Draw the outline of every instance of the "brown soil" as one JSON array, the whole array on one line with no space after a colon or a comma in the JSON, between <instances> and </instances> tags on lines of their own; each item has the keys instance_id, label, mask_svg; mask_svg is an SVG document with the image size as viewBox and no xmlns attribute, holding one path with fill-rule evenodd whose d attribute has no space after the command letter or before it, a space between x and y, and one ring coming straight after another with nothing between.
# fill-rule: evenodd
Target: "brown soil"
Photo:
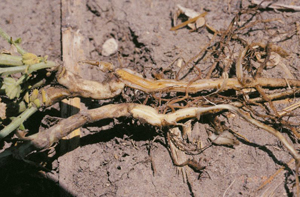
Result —
<instances>
[{"instance_id":1,"label":"brown soil","mask_svg":"<svg viewBox=\"0 0 300 197\"><path fill-rule=\"evenodd\" d=\"M194 159L204 158L201 162L207 166L204 173L200 174L186 167L188 178L187 182L184 181L177 167L173 165L163 137L159 135L160 129L141 124L130 119L107 120L91 124L82 128L82 137L79 147L69 152L58 152L47 167L51 169L44 177L34 168L20 162L16 162L1 170L0 192L8 196L166 196L255 196L262 195L267 189L274 190L274 196L293 195L292 182L295 178L291 174L291 169L287 169L277 176L272 183L264 189L257 191L258 187L269 177L292 158L275 137L251 125L238 117L230 120L230 127L247 138L250 142L239 139L241 144L233 148L218 146L213 146ZM80 32L87 40L89 48L86 54L88 59L107 61L119 66L117 54L104 58L101 53L103 43L109 38L114 37L119 43L119 52L123 66L133 69L147 77L152 77L151 72L157 68L166 67L177 58L182 57L187 61L199 52L202 46L209 41L210 35L205 28L192 33L186 27L174 32L170 30L172 24L171 15L176 9L176 4L202 12L203 9L209 13L206 17L208 23L218 30L227 28L239 7L240 1L200 0L145 0L141 1L133 0L120 1L116 0L87 0L85 10L82 16L83 24ZM12 36L22 38L22 46L29 51L41 55L49 54L49 59L60 61L62 57L61 47L61 4L59 0L47 1L32 0L20 1L14 1L2 0L0 4L0 26ZM274 38L274 43L278 42L282 47L290 52L292 57L287 64L294 75L299 78L299 37L294 36L279 42ZM295 22L300 20L299 12L276 12L269 10L263 12L264 18L280 18L282 22L276 31L288 34ZM48 118L44 118L44 123L60 116L59 112L52 108L33 117L29 122L40 125L40 117L49 114ZM97 75L95 69L91 66L85 68L87 73L86 77L95 80L103 80L101 74ZM265 40L261 28L251 31L251 38L258 40ZM102 104L97 101L82 99L88 108ZM206 143L207 135L205 131L207 125L199 125L202 133L201 140ZM273 70L267 75L278 76L279 71ZM1 41L1 48L10 49L9 45ZM294 3L300 5L298 1L279 1L288 4ZM243 1L243 6L249 5L249 1Z\"/></svg>"}]
</instances>

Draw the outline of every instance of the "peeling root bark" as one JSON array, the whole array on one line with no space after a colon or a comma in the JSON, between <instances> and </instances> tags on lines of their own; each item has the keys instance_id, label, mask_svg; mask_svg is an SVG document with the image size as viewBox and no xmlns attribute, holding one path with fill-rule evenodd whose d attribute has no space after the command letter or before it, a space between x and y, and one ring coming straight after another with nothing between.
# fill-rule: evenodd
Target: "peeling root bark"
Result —
<instances>
[{"instance_id":1,"label":"peeling root bark","mask_svg":"<svg viewBox=\"0 0 300 197\"><path fill-rule=\"evenodd\" d=\"M38 95L38 98L42 104L43 103L45 104L43 105L47 107L52 105L55 103L60 101L65 98L71 97L72 93L71 95L70 91L65 88L61 87L46 87L41 90L40 91L40 92L44 91L44 96L43 93L41 93Z\"/></svg>"},{"instance_id":2,"label":"peeling root bark","mask_svg":"<svg viewBox=\"0 0 300 197\"><path fill-rule=\"evenodd\" d=\"M56 142L57 142L64 137L74 130L81 127L85 124L91 122L95 122L103 119L116 118L124 116L128 116L132 115L128 112L136 105L134 104L111 104L98 108L84 111L80 111L80 112L66 119L62 120L58 123L52 127L43 132L39 132L30 136L26 137L26 139L31 141L31 143L38 149L46 149L50 147Z\"/></svg>"},{"instance_id":3,"label":"peeling root bark","mask_svg":"<svg viewBox=\"0 0 300 197\"><path fill-rule=\"evenodd\" d=\"M82 126L87 123L106 119L122 117L132 117L149 124L160 127L164 126L177 125L178 122L185 119L197 118L206 113L215 113L224 110L228 110L238 114L251 123L267 131L279 139L298 162L300 161L300 156L289 141L277 130L254 119L245 112L231 105L224 104L206 107L191 107L178 110L172 113L164 114L159 114L156 109L149 106L132 103L125 103L121 104L112 104L89 110L79 112L79 113L61 121L57 124L45 131L34 134L24 138L27 142L19 147L19 152L21 158L23 158L34 149L39 150L43 150L47 149L74 130ZM199 80L192 83L182 81L168 80L153 80L145 79L132 71L125 69L120 69L116 70L116 74L120 77L120 80L114 79L104 84L97 82L83 79L68 71L61 68L57 76L58 82L66 87L50 87L44 90L44 94L39 94L39 99L43 101L45 106L49 106L58 101L66 97L80 96L97 99L103 99L112 98L121 93L125 85L147 92L168 91L172 91L183 92L187 91L187 86L189 92L196 92L209 89L219 89L224 82L224 79L211 79ZM259 78L255 80L245 78L241 83L236 79L231 78L227 80L226 86L223 90L230 89L237 89L259 85L263 87L284 87L291 86L300 87L300 81L296 80L274 79ZM4 155L1 153L0 158Z\"/></svg>"},{"instance_id":4,"label":"peeling root bark","mask_svg":"<svg viewBox=\"0 0 300 197\"><path fill-rule=\"evenodd\" d=\"M195 93L203 90L214 89L220 89L224 83L224 79L204 79L198 80L190 84L188 81L162 80L156 80L146 79L134 72L128 69L117 69L116 73L125 84L130 87L136 89L149 93L152 92L164 91L168 92L172 91L179 92L186 92L188 87L189 93ZM275 88L294 87L300 87L300 81L296 80L276 78L257 78L256 80L251 78L244 78L241 84L238 79L234 78L230 78L226 80L226 86L221 90L235 89L239 89L253 87L259 85L263 87Z\"/></svg>"},{"instance_id":5,"label":"peeling root bark","mask_svg":"<svg viewBox=\"0 0 300 197\"><path fill-rule=\"evenodd\" d=\"M120 94L124 87L124 83L119 81L113 80L109 82L105 83L101 83L96 81L86 80L62 67L61 67L57 75L57 81L62 85L68 88L69 91L74 95L83 97L87 98L100 99L107 99L112 98Z\"/></svg>"},{"instance_id":6,"label":"peeling root bark","mask_svg":"<svg viewBox=\"0 0 300 197\"><path fill-rule=\"evenodd\" d=\"M222 90L234 89L237 90L244 88L254 87L258 85L262 87L275 88L296 87L300 87L300 81L298 80L274 78L257 78L256 80L251 78L244 78L241 84L238 79L234 78L226 79L226 86L224 86L224 79L206 79L198 80L192 83L187 81L165 80L156 80L146 79L131 70L125 69L117 69L115 72L120 79L113 79L108 82L104 83L83 79L75 74L62 68L61 68L57 75L57 79L59 83L67 88L70 95L70 97L79 96L87 98L100 99L107 99L112 98L120 94L126 85L126 86L149 93L162 91L169 92L173 91L178 92L186 92L195 93L203 90L214 89L220 89L222 86Z\"/></svg>"},{"instance_id":7,"label":"peeling root bark","mask_svg":"<svg viewBox=\"0 0 300 197\"><path fill-rule=\"evenodd\" d=\"M99 108L83 111L79 113L61 121L57 124L45 131L26 137L35 148L40 150L49 148L54 143L59 141L62 137L66 136L75 129L80 127L87 123L98 121L103 119L123 117L131 117L136 118L143 122L156 126L160 126L176 125L178 121L190 118L195 118L206 113L211 113L222 110L229 110L238 114L251 123L267 131L278 138L285 146L296 160L300 158L297 152L291 143L287 141L281 133L273 128L258 121L249 116L248 114L231 105L225 104L208 107L194 107L182 109L172 113L166 114L160 114L153 108L145 105L132 103L125 103L123 104L111 104Z\"/></svg>"}]
</instances>

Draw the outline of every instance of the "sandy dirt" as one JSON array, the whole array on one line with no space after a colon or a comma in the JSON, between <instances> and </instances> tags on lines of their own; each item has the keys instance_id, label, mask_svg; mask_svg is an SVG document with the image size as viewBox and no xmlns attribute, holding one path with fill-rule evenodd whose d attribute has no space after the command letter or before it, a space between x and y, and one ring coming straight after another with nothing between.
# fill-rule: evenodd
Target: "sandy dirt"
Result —
<instances>
[{"instance_id":1,"label":"sandy dirt","mask_svg":"<svg viewBox=\"0 0 300 197\"><path fill-rule=\"evenodd\" d=\"M240 145L234 147L214 146L193 158L197 160L201 157L203 165L207 166L204 173L200 174L184 166L188 180L184 180L179 168L173 165L165 140L160 129L141 124L130 119L107 120L87 125L81 129L83 138L79 141L81 146L70 152L64 153L59 151L47 166L51 171L46 173L46 179L35 169L21 162L13 163L8 167L1 170L0 192L8 196L196 196L206 197L211 196L256 196L261 195L268 190L274 190L274 196L292 196L293 191L292 186L294 179L289 168L278 175L275 180L262 190L257 191L258 187L268 178L292 158L275 137L253 126L237 116L229 120L231 128L246 137L250 142L240 139ZM87 40L89 48L86 52L87 59L108 61L119 67L118 55L114 54L108 57L102 55L102 45L107 39L112 38L116 39L119 46L118 50L124 67L130 68L142 74L146 77L154 77L150 74L158 69L167 67L177 58L188 60L198 53L203 46L209 41L212 35L204 27L195 32L190 32L188 28L183 28L175 32L170 30L172 23L171 15L176 11L176 3L199 12L207 11L206 21L217 30L225 29L229 24L239 8L239 1L203 0L145 0L141 1L135 0L120 1L116 0L87 0L82 18L83 26L79 31ZM49 55L49 59L60 62L62 58L61 46L61 4L59 0L47 1L29 0L23 1L17 0L13 1L2 0L0 4L0 26L12 36L22 38L22 46L29 51L41 55ZM300 20L300 12L276 12L270 10L262 12L264 18L280 18L282 21L276 31L289 34L295 21ZM292 57L288 65L292 73L299 77L299 37L294 36L278 43L289 51ZM61 117L56 105L56 109L49 109L33 117L30 122L39 125L40 117L48 116L44 118L45 122ZM85 77L95 80L104 80L95 68L87 65ZM196 124L192 129L198 129L202 133L201 140L207 144L207 137L206 130L208 125ZM260 28L251 32L250 39L264 40L265 35ZM83 99L85 107L92 108L103 103L98 101ZM2 39L0 43L0 48L11 49ZM300 5L298 1L282 1L282 3ZM279 71L272 70L271 76L278 76ZM249 1L243 1L243 6L249 5ZM66 160L71 161L70 165L66 166ZM276 37L272 42L278 42ZM203 70L207 69L203 64Z\"/></svg>"}]
</instances>

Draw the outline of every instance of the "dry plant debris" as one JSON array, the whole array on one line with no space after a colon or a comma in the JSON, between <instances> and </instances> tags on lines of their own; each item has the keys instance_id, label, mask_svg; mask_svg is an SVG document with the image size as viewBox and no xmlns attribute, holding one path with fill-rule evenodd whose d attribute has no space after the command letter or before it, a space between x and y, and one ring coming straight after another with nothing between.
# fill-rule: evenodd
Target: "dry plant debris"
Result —
<instances>
[{"instance_id":1,"label":"dry plant debris","mask_svg":"<svg viewBox=\"0 0 300 197\"><path fill-rule=\"evenodd\" d=\"M293 122L288 118L293 117L293 111L297 109L300 105L291 103L283 110L279 109L277 104L281 99L292 98L298 102L300 86L300 81L293 76L285 64L283 78L272 78L264 76L267 69L271 69L284 64L280 62L289 56L289 52L278 45L267 41L263 42L254 42L244 37L252 26L276 23L277 20L255 20L259 8L267 8L282 9L284 5L270 4L266 5L267 2L252 1L259 6L241 9L232 20L226 30L212 31L214 35L209 43L193 58L182 65L174 78L165 76L158 80L145 78L134 71L126 68L115 68L111 64L103 62L85 61L80 62L95 65L107 73L107 79L103 83L83 79L61 66L57 66L43 58L39 58L35 55L27 53L14 41L2 31L2 35L12 44L16 46L22 55L21 62L15 60L19 57L4 54L0 56L1 65L11 65L6 62L1 64L1 57L11 56L16 65L1 70L3 81L2 89L5 93L7 102L13 101L18 110L11 112L7 110L7 114L3 114L4 107L1 108L1 118L4 124L0 134L0 139L14 142L12 146L0 153L0 163L4 166L7 157L12 156L34 164L33 162L28 160L28 155L48 150L75 129L89 123L109 118L130 117L137 119L144 124L148 124L161 128L165 127L169 130L162 134L166 137L174 164L180 167L184 167L182 172L186 177L184 169L188 166L199 173L206 168L198 162L189 158L189 154L199 154L212 145L203 147L201 142L191 139L191 125L187 121L193 119L201 123L200 119L206 115L211 117L208 122L213 130L208 137L214 144L234 146L238 144L236 137L242 138L238 133L232 131L229 125L221 124L219 118L228 112L241 116L245 120L277 137L289 152L295 160L296 182L297 190L299 195L299 186L298 173L300 162L300 156L294 143L299 141L299 129L297 123ZM43 131L28 135L20 127L25 120L39 109L43 109L63 99L76 96L95 99L112 99L125 94L124 88L143 92L147 95L144 99L137 98L138 102L118 103L108 104L95 109L83 110L76 114L59 122L55 125ZM201 14L178 5L179 11L187 16L188 20L170 29L177 30L187 25L194 30L204 25L206 13ZM38 76L36 70L52 67L56 73L55 77L58 84L54 85L26 84ZM207 70L202 70L199 66L201 62L208 59L213 62ZM21 77L17 78L13 73L21 73ZM16 116L11 122L5 119ZM16 135L9 134L16 130ZM248 19L242 22L241 17ZM2 99L1 106L5 106ZM215 28L208 27L209 31ZM174 21L178 19L176 14ZM285 129L285 133L280 132Z\"/></svg>"},{"instance_id":2,"label":"dry plant debris","mask_svg":"<svg viewBox=\"0 0 300 197\"><path fill-rule=\"evenodd\" d=\"M204 12L201 14L191 9L186 8L178 4L178 6L177 4L178 9L175 14L174 13L173 20L174 24L176 24L178 17L182 14L183 14L188 17L188 20L171 28L171 29L169 30L174 31L185 26L186 26L190 27L192 31L194 31L199 28L205 25L205 20L204 16L208 13L206 12Z\"/></svg>"},{"instance_id":3,"label":"dry plant debris","mask_svg":"<svg viewBox=\"0 0 300 197\"><path fill-rule=\"evenodd\" d=\"M300 11L300 6L290 5L288 5L284 4L271 1L259 0L252 0L252 3L258 5L259 5L259 7L264 9L271 8L275 10L292 11Z\"/></svg>"}]
</instances>

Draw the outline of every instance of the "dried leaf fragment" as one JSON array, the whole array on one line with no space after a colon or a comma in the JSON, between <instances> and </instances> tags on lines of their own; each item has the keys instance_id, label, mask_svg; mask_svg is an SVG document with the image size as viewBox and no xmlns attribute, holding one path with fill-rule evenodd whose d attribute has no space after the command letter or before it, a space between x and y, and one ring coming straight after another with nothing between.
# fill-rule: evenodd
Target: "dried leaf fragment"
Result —
<instances>
[{"instance_id":1,"label":"dried leaf fragment","mask_svg":"<svg viewBox=\"0 0 300 197\"><path fill-rule=\"evenodd\" d=\"M216 135L216 134L212 133L209 135L209 139L213 142L212 143L219 145L224 145L231 146L238 145L239 143L238 141L233 134L226 130L227 131L222 132L220 135Z\"/></svg>"},{"instance_id":2,"label":"dried leaf fragment","mask_svg":"<svg viewBox=\"0 0 300 197\"><path fill-rule=\"evenodd\" d=\"M199 15L200 13L188 8L186 8L182 6L179 4L177 4L178 9L188 17L191 18L193 18Z\"/></svg>"},{"instance_id":3,"label":"dried leaf fragment","mask_svg":"<svg viewBox=\"0 0 300 197\"><path fill-rule=\"evenodd\" d=\"M260 7L265 9L267 8L271 8L275 10L279 10L292 11L300 11L300 6L288 5L284 4L271 1L256 0L252 0L252 3L255 4L259 5Z\"/></svg>"},{"instance_id":4,"label":"dried leaf fragment","mask_svg":"<svg viewBox=\"0 0 300 197\"><path fill-rule=\"evenodd\" d=\"M170 29L172 31L174 31L185 26L187 26L194 30L198 29L200 27L204 26L206 22L204 16L208 13L206 12L202 13L202 14L191 9L187 8L184 7L178 4L177 6L179 10L176 14L178 15L174 16L174 22L176 21L178 16L181 14L182 14L186 15L189 19L186 21L180 24L175 26Z\"/></svg>"}]
</instances>

